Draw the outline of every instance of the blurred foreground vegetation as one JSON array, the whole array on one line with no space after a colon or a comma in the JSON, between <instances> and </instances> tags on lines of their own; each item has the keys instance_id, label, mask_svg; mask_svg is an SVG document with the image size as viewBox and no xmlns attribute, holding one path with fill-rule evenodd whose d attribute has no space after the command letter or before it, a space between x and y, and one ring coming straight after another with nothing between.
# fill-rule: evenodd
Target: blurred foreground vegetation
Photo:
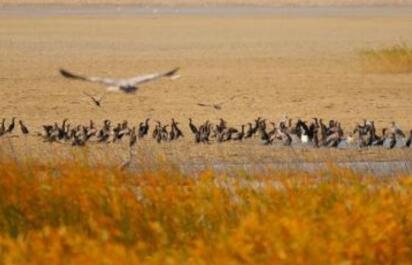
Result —
<instances>
[{"instance_id":1,"label":"blurred foreground vegetation","mask_svg":"<svg viewBox=\"0 0 412 265\"><path fill-rule=\"evenodd\" d=\"M26 162L20 163L3 159L0 166L0 264L253 264L408 264L412 259L412 179L408 176L385 178L358 175L350 171L330 166L327 171L315 173L285 173L268 171L260 175L251 175L241 172L227 174L204 171L192 176L184 175L167 163L155 171L146 169L138 173L122 171L117 168L73 162L50 165Z\"/></svg>"}]
</instances>

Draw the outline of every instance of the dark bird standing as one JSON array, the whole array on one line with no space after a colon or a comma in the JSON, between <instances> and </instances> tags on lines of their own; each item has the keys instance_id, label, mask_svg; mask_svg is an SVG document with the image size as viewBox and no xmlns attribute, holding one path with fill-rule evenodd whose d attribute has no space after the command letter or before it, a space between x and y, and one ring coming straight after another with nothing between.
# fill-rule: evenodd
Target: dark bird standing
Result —
<instances>
[{"instance_id":1,"label":"dark bird standing","mask_svg":"<svg viewBox=\"0 0 412 265\"><path fill-rule=\"evenodd\" d=\"M22 133L25 135L29 134L29 132L28 128L24 125L22 120L19 120L19 123Z\"/></svg>"},{"instance_id":2,"label":"dark bird standing","mask_svg":"<svg viewBox=\"0 0 412 265\"><path fill-rule=\"evenodd\" d=\"M15 126L15 119L17 118L14 117L13 116L12 121L7 130L6 129L6 133L11 133L13 130Z\"/></svg>"}]
</instances>

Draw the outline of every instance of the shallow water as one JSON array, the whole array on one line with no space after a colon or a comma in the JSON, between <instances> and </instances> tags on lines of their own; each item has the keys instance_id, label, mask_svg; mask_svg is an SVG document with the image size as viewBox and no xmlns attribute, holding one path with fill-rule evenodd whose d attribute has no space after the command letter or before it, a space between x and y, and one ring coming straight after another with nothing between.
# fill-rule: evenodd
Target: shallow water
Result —
<instances>
[{"instance_id":1,"label":"shallow water","mask_svg":"<svg viewBox=\"0 0 412 265\"><path fill-rule=\"evenodd\" d=\"M357 7L261 7L246 6L206 7L144 7L136 5L124 5L118 6L114 5L88 6L40 5L42 6L31 5L14 5L0 6L0 16L131 16L154 15L210 15L225 16L248 15L264 15L283 16L316 17L320 16L331 17L342 17L353 16L357 17L370 16L411 16L412 12L412 6L408 6L398 7L399 6Z\"/></svg>"},{"instance_id":2,"label":"shallow water","mask_svg":"<svg viewBox=\"0 0 412 265\"><path fill-rule=\"evenodd\" d=\"M207 163L209 164L201 163L184 163L179 166L181 170L186 173L194 173L202 170L211 169L218 172L227 172L236 174L240 171L251 173L251 172L256 173L267 171L302 171L311 173L328 170L331 165L330 163L320 162L301 162L298 161L294 162L284 162L250 163L239 163L217 162ZM412 161L408 160L403 161L367 161L345 162L334 162L332 166L352 170L358 173L371 175L380 177L383 176L407 175L412 173Z\"/></svg>"}]
</instances>

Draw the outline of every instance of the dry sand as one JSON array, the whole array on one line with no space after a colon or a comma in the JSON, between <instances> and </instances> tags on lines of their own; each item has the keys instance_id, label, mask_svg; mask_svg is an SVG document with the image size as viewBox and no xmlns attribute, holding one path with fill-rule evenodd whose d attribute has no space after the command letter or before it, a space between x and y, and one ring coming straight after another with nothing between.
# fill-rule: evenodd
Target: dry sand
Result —
<instances>
[{"instance_id":1,"label":"dry sand","mask_svg":"<svg viewBox=\"0 0 412 265\"><path fill-rule=\"evenodd\" d=\"M117 121L127 119L136 123L146 117L166 121L173 117L182 122L188 134L186 118L193 117L196 123L208 119L212 121L222 117L235 126L261 116L275 120L284 116L309 118L315 116L341 120L344 126L349 127L363 118L372 119L383 126L395 119L404 129L412 127L411 102L412 74L377 75L363 73L356 53L363 48L377 47L412 41L412 12L410 16L355 16L304 17L283 15L201 16L147 15L143 16L39 17L0 17L0 112L2 117L17 116L39 131L41 124L68 118L73 122L87 122L90 118L98 121L108 118ZM64 67L76 72L96 75L125 77L137 74L169 69L180 65L182 77L175 81L164 80L142 86L136 95L111 94L104 100L102 109L97 108L82 95L84 91L98 95L104 91L98 85L66 80L59 76L57 69ZM221 101L238 94L242 96L229 103L220 111L196 106L198 102L209 103Z\"/></svg>"}]
</instances>

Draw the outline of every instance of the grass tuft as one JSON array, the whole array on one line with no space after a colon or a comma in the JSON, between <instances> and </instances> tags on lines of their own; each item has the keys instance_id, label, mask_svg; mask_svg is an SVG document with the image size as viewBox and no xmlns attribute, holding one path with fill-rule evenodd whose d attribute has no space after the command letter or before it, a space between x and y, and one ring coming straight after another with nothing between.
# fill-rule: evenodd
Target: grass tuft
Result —
<instances>
[{"instance_id":1,"label":"grass tuft","mask_svg":"<svg viewBox=\"0 0 412 265\"><path fill-rule=\"evenodd\" d=\"M403 43L391 47L376 49L365 49L359 52L363 68L366 72L381 73L408 73L412 72L412 47L408 46L409 45Z\"/></svg>"}]
</instances>

